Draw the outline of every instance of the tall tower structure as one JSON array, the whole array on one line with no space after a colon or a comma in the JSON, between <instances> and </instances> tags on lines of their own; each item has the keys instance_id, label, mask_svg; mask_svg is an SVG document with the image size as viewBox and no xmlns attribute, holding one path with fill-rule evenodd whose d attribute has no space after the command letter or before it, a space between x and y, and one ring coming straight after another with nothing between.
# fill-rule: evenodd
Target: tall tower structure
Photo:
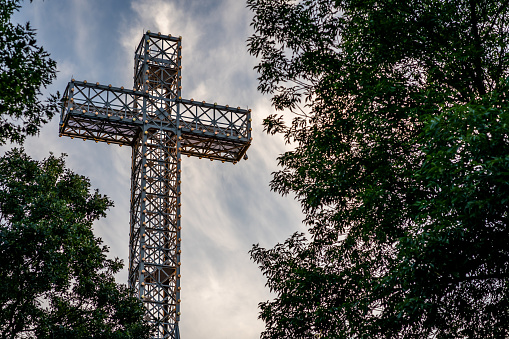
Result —
<instances>
[{"instance_id":1,"label":"tall tower structure","mask_svg":"<svg viewBox=\"0 0 509 339\"><path fill-rule=\"evenodd\" d=\"M181 155L185 155L235 163L243 158L252 141L250 110L185 99L181 98L182 38L146 31L135 51L134 84L132 89L120 88L71 79L64 93L59 132L61 136L128 146L132 147L129 254L129 273L128 283L147 308L147 320L157 328L153 338L179 338L180 303L181 227Z\"/></svg>"}]
</instances>

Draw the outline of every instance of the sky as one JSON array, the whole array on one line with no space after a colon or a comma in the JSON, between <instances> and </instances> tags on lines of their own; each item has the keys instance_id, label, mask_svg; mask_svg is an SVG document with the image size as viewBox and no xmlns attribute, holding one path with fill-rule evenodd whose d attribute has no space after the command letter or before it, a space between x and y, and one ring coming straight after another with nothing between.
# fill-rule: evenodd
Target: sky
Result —
<instances>
[{"instance_id":1,"label":"sky","mask_svg":"<svg viewBox=\"0 0 509 339\"><path fill-rule=\"evenodd\" d=\"M252 109L254 140L248 152L249 160L234 164L182 157L182 220L181 337L195 339L258 338L265 325L258 318L258 303L273 298L265 286L266 280L248 253L254 243L267 248L283 241L295 232L304 230L300 205L292 196L282 197L270 190L271 172L278 170L276 157L292 146L285 144L280 136L270 136L263 133L262 120L274 111L270 104L270 98L257 92L256 59L247 52L246 41L253 32L250 26L252 15L242 0L36 0L32 3L25 0L21 11L14 16L13 21L23 23L29 20L37 32L37 40L57 62L58 77L45 93L63 92L71 78L130 88L133 84L134 50L146 30L182 37L182 96L186 98ZM115 201L115 207L110 209L106 218L95 223L94 231L110 248L110 255L121 258L127 263L128 247L131 149L58 136L58 116L42 129L39 137L29 138L25 144L26 152L36 159L43 159L51 153L67 153L67 167L91 179L92 186ZM119 283L127 283L127 265L117 277Z\"/></svg>"}]
</instances>

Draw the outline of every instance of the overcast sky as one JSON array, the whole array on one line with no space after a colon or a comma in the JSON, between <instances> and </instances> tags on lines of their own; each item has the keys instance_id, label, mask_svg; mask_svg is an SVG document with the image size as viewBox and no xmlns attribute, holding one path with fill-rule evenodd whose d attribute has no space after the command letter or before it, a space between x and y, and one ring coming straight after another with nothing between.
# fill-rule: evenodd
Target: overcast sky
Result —
<instances>
[{"instance_id":1,"label":"overcast sky","mask_svg":"<svg viewBox=\"0 0 509 339\"><path fill-rule=\"evenodd\" d=\"M262 134L261 120L272 112L269 98L257 93L257 75L253 68L258 61L247 53L246 40L252 32L249 25L252 17L243 0L36 0L32 3L25 1L21 10L15 17L16 22L30 22L37 31L38 43L46 48L57 62L58 78L50 88L50 92L63 91L71 78L130 88L133 84L133 66L134 50L146 30L183 37L182 97L253 109L253 143L248 152L249 160L232 164L182 157L182 276L181 333L183 338L201 339L240 338L258 338L264 326L258 318L258 303L271 298L263 277L256 265L250 260L248 252L255 243L267 248L283 241L293 232L304 229L299 204L291 197L282 197L269 190L270 173L277 169L276 156L287 148L280 137ZM28 139L25 146L28 153L39 160L51 152L68 154L67 165L76 172L90 178L93 187L114 200L115 204L106 218L95 224L95 232L110 248L110 255L122 258L127 263L128 249L131 148L58 137L58 116L42 130L40 137ZM118 282L127 283L126 267L117 277Z\"/></svg>"}]
</instances>

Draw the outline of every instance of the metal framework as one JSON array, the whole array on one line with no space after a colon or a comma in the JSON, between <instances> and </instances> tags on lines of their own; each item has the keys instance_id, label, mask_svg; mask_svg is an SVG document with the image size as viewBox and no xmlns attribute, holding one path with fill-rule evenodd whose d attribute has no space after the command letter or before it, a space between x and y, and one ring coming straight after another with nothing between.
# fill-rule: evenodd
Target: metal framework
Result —
<instances>
[{"instance_id":1,"label":"metal framework","mask_svg":"<svg viewBox=\"0 0 509 339\"><path fill-rule=\"evenodd\" d=\"M183 99L181 95L181 49L181 38L146 31L135 52L134 85L132 90L71 79L64 93L59 132L61 136L132 146L129 260L129 285L147 308L147 320L156 326L155 338L180 338L178 322L180 317L181 213L181 154L235 163L244 157L251 142L251 125L250 110Z\"/></svg>"}]
</instances>

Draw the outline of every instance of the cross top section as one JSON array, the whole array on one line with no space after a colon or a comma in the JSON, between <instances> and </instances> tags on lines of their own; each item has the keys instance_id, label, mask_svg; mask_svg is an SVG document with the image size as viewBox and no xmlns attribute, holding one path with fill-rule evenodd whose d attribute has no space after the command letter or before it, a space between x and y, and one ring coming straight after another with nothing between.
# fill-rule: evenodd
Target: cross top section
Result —
<instances>
[{"instance_id":1,"label":"cross top section","mask_svg":"<svg viewBox=\"0 0 509 339\"><path fill-rule=\"evenodd\" d=\"M181 38L146 31L135 52L134 81L133 90L83 81L71 80L64 93L64 108L61 114L60 135L124 145L133 145L141 129L152 128L179 131L181 139L180 151L182 154L236 163L244 156L252 141L250 110L199 101L182 99L181 94L182 51Z\"/></svg>"}]
</instances>

